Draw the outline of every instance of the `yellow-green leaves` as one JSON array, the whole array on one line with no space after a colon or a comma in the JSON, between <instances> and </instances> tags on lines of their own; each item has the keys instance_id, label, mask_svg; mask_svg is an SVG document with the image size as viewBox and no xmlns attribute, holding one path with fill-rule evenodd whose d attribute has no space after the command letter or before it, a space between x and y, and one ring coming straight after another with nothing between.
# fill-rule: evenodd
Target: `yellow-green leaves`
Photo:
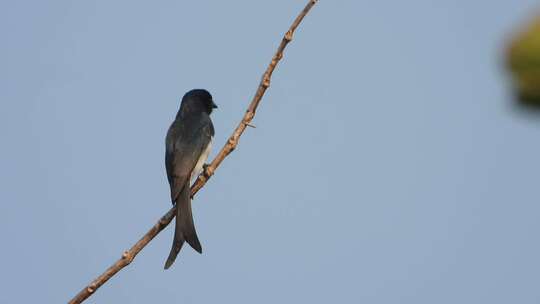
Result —
<instances>
[{"instance_id":1,"label":"yellow-green leaves","mask_svg":"<svg viewBox=\"0 0 540 304\"><path fill-rule=\"evenodd\" d=\"M521 32L516 35L511 42L508 50L507 59L508 66L512 74L517 93L521 101L531 105L540 106L540 16L532 22Z\"/></svg>"}]
</instances>

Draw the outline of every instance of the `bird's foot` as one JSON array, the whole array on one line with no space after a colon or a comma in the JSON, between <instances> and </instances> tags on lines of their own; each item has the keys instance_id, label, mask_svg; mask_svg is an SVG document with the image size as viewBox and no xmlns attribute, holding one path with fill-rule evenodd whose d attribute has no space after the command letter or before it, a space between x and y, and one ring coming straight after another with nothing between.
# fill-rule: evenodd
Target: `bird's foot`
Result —
<instances>
[{"instance_id":1,"label":"bird's foot","mask_svg":"<svg viewBox=\"0 0 540 304\"><path fill-rule=\"evenodd\" d=\"M214 171L210 164L203 164L203 175L207 178L208 178L213 175Z\"/></svg>"}]
</instances>

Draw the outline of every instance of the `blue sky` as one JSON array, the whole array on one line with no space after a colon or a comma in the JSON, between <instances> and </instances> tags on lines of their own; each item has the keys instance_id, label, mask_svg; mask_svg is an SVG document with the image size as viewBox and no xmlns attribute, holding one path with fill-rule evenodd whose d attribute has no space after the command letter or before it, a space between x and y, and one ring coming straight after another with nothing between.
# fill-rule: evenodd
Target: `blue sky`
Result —
<instances>
[{"instance_id":1,"label":"blue sky","mask_svg":"<svg viewBox=\"0 0 540 304\"><path fill-rule=\"evenodd\" d=\"M313 303L538 303L540 266L538 185L540 117L515 110L503 65L504 46L513 32L540 8L536 1L320 1L302 24L278 69L253 123L258 127L247 130L239 145L193 202L196 226L204 249L202 256L187 247L169 272L162 268L170 248L173 226L166 228L133 262L89 299L88 303L146 303L150 302L191 303L231 302L240 303L308 302ZM213 116L216 129L214 156L239 121L283 33L306 1L273 1L75 1L5 1L0 4L1 61L0 120L0 201L0 235L5 243L0 255L1 303L65 302L127 250L170 206L164 166L164 136L184 93L193 87L210 89L219 108Z\"/></svg>"}]
</instances>

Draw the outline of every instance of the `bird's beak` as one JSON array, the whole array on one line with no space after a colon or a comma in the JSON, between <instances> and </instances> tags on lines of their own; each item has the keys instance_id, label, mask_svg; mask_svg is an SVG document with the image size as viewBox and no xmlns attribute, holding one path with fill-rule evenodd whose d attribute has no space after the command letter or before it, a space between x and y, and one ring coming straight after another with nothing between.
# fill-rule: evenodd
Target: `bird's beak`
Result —
<instances>
[{"instance_id":1,"label":"bird's beak","mask_svg":"<svg viewBox=\"0 0 540 304\"><path fill-rule=\"evenodd\" d=\"M212 108L214 109L218 108L218 107L212 100Z\"/></svg>"}]
</instances>

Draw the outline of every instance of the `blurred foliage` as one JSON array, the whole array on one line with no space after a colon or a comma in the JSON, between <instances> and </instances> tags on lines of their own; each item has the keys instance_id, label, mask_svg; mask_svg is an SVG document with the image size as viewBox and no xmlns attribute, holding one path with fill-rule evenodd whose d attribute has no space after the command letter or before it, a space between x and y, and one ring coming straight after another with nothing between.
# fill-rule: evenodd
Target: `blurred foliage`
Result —
<instances>
[{"instance_id":1,"label":"blurred foliage","mask_svg":"<svg viewBox=\"0 0 540 304\"><path fill-rule=\"evenodd\" d=\"M508 67L512 74L517 95L522 103L531 106L540 107L540 16L529 23L525 29L517 34L513 39L508 49L507 60Z\"/></svg>"}]
</instances>

